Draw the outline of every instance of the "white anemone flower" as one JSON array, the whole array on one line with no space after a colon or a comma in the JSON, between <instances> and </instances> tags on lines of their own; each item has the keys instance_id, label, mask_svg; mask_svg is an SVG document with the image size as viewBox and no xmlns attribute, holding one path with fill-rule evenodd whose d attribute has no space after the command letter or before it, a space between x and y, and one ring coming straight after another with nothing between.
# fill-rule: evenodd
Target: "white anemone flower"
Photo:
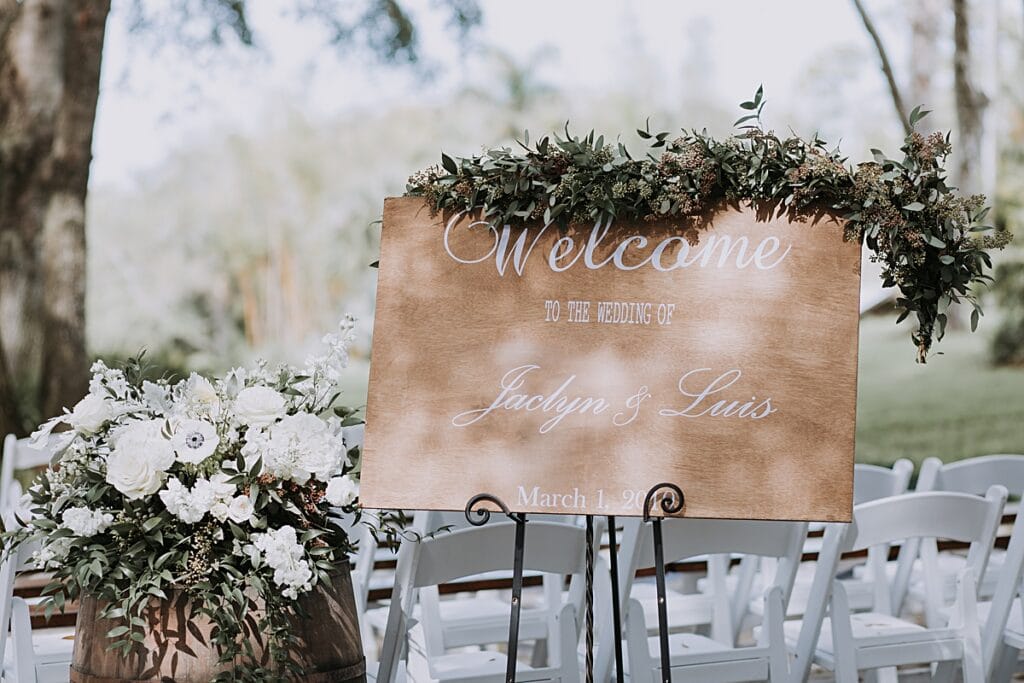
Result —
<instances>
[{"instance_id":1,"label":"white anemone flower","mask_svg":"<svg viewBox=\"0 0 1024 683\"><path fill-rule=\"evenodd\" d=\"M176 426L171 441L179 461L184 463L197 464L214 454L219 444L220 439L214 426L207 421L190 419L180 420Z\"/></svg>"}]
</instances>

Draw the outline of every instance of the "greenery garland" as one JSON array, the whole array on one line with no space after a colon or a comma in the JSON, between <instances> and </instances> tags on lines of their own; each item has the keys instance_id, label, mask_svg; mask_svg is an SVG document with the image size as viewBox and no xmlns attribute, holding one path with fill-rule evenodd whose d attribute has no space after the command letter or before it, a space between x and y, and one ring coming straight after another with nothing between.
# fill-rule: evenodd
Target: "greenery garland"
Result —
<instances>
[{"instance_id":1,"label":"greenery garland","mask_svg":"<svg viewBox=\"0 0 1024 683\"><path fill-rule=\"evenodd\" d=\"M418 172L409 179L406 195L426 197L435 211L480 210L484 216L508 223L544 221L567 230L602 219L638 220L676 223L681 232L695 226L695 219L727 204L745 203L786 213L793 219L832 212L845 222L844 238L866 244L882 267L883 287L898 286L898 323L914 312L919 326L912 334L919 362L925 362L933 341L944 336L949 306L965 301L972 305L971 326L975 330L982 312L972 286L990 280L991 261L986 249L1002 248L1013 238L1006 230L978 236L994 228L982 224L988 212L984 195L963 196L946 183L945 161L950 151L949 134L912 132L904 139L902 161L872 149L874 160L853 166L816 135L809 141L795 136L782 138L762 128L763 90L759 88L753 99L739 105L749 112L735 123L741 132L719 141L704 131L686 131L672 140L666 132L651 133L649 125L636 133L662 152L635 159L621 142L607 143L602 135L572 136L566 126L565 136L543 137L530 147L528 133L521 150L504 147L463 159L442 154L442 164ZM911 129L928 113L918 107L910 115Z\"/></svg>"}]
</instances>

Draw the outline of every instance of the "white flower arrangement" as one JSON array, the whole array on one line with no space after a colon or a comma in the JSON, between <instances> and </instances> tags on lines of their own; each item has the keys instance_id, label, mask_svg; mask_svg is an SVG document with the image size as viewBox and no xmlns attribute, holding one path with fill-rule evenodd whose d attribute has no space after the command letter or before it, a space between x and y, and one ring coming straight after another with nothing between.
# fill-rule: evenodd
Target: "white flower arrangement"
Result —
<instances>
[{"instance_id":1,"label":"white flower arrangement","mask_svg":"<svg viewBox=\"0 0 1024 683\"><path fill-rule=\"evenodd\" d=\"M106 603L107 617L139 615L153 597L167 599L172 592L184 592L217 626L216 644L224 662L243 662L225 680L260 678L260 663L246 661L238 637L254 596L266 606L261 630L270 636L269 650L278 666L288 658L288 618L297 597L324 582L347 561L354 548L345 531L330 520L331 508L357 513L357 447L347 446L343 429L355 423L350 411L336 406L339 380L347 362L354 320L347 317L337 333L325 337L326 354L310 358L305 367L236 369L215 380L194 374L180 381L146 381L140 358L117 370L99 361L93 366L89 394L69 411L43 425L33 438L59 450L53 465L30 487L25 527L7 534L17 543L39 542L35 560L56 573L47 591L55 609L87 593ZM113 647L130 652L134 626L110 634Z\"/></svg>"}]
</instances>

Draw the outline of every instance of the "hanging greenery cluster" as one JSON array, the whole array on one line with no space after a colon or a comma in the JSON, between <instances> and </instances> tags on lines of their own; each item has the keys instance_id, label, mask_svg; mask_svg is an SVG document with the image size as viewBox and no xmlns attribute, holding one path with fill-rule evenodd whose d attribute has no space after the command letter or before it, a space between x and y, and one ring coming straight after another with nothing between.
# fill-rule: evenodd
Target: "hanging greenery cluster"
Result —
<instances>
[{"instance_id":1,"label":"hanging greenery cluster","mask_svg":"<svg viewBox=\"0 0 1024 683\"><path fill-rule=\"evenodd\" d=\"M820 138L781 137L762 127L763 92L760 88L753 99L739 105L749 112L737 121L738 133L720 141L703 131L684 131L674 139L666 132L636 131L652 148L643 158L634 158L621 142L607 143L603 137L571 135L544 137L531 146L528 137L517 148L496 148L465 159L442 154L442 163L412 175L406 194L425 197L435 211L480 211L486 217L505 223L532 222L556 223L565 230L603 220L649 221L686 231L698 224L698 219L728 204L749 204L798 219L826 212L845 222L845 239L865 243L882 269L883 287L898 287L899 321L914 313L918 324L912 335L920 362L925 362L933 341L943 337L951 304L966 302L972 306L971 323L974 330L982 312L972 287L991 280L988 250L1005 246L1013 236L983 224L988 211L983 195L963 196L947 184L944 163L950 151L949 134L912 132L906 137L899 160L872 149L874 160L853 166ZM909 117L912 128L928 113L917 107Z\"/></svg>"}]
</instances>

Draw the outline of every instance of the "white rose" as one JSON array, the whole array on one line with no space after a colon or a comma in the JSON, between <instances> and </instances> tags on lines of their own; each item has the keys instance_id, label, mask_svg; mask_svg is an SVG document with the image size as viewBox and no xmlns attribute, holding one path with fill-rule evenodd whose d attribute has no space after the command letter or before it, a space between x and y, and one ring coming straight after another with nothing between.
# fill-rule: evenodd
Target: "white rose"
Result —
<instances>
[{"instance_id":1,"label":"white rose","mask_svg":"<svg viewBox=\"0 0 1024 683\"><path fill-rule=\"evenodd\" d=\"M358 494L358 484L348 476L333 477L328 483L325 494L325 498L330 505L336 507L343 507L349 505L354 501Z\"/></svg>"},{"instance_id":2,"label":"white rose","mask_svg":"<svg viewBox=\"0 0 1024 683\"><path fill-rule=\"evenodd\" d=\"M179 422L175 428L171 441L179 461L192 464L198 464L215 453L220 440L215 427L207 421L187 419Z\"/></svg>"},{"instance_id":3,"label":"white rose","mask_svg":"<svg viewBox=\"0 0 1024 683\"><path fill-rule=\"evenodd\" d=\"M171 442L163 435L164 420L152 419L133 422L117 429L111 439L114 453L121 452L146 461L157 471L164 472L175 462L175 452Z\"/></svg>"},{"instance_id":4,"label":"white rose","mask_svg":"<svg viewBox=\"0 0 1024 683\"><path fill-rule=\"evenodd\" d=\"M162 472L156 468L148 459L132 452L115 448L108 458L106 481L129 499L136 499L151 495L160 489L162 482Z\"/></svg>"},{"instance_id":5,"label":"white rose","mask_svg":"<svg viewBox=\"0 0 1024 683\"><path fill-rule=\"evenodd\" d=\"M284 415L285 405L285 398L278 392L264 386L257 386L244 389L239 393L234 403L234 411L239 422L248 426L254 426L258 427L270 425Z\"/></svg>"},{"instance_id":6,"label":"white rose","mask_svg":"<svg viewBox=\"0 0 1024 683\"><path fill-rule=\"evenodd\" d=\"M228 507L227 516L236 523L241 524L249 521L253 515L254 509L252 502L248 496L238 496L232 499Z\"/></svg>"},{"instance_id":7,"label":"white rose","mask_svg":"<svg viewBox=\"0 0 1024 683\"><path fill-rule=\"evenodd\" d=\"M76 430L85 434L92 434L98 432L102 427L113 415L113 409L110 403L105 397L95 394L89 394L77 403L67 418L68 424Z\"/></svg>"}]
</instances>

